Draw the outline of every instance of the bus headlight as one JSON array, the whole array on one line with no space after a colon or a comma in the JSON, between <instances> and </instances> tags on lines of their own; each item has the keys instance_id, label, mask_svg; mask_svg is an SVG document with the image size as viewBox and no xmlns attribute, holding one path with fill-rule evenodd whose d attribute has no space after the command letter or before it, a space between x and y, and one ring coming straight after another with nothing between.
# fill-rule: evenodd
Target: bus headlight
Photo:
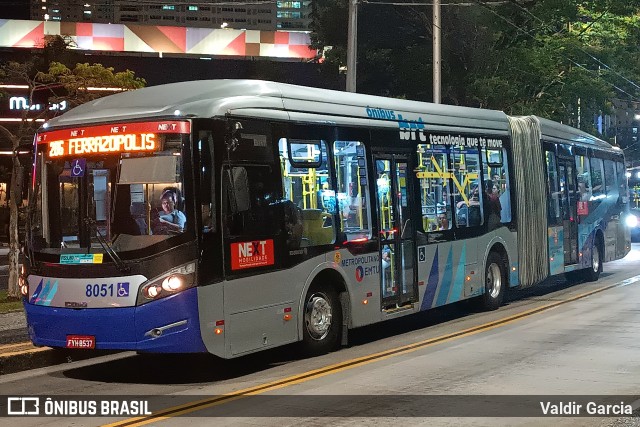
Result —
<instances>
[{"instance_id":1,"label":"bus headlight","mask_svg":"<svg viewBox=\"0 0 640 427\"><path fill-rule=\"evenodd\" d=\"M638 219L635 215L631 214L627 215L625 220L626 224L629 228L634 228L638 226Z\"/></svg>"},{"instance_id":2,"label":"bus headlight","mask_svg":"<svg viewBox=\"0 0 640 427\"><path fill-rule=\"evenodd\" d=\"M166 297L195 286L195 263L192 262L173 269L162 275L148 281L145 285L141 286L137 300L137 305L141 305L151 301L160 299Z\"/></svg>"},{"instance_id":3,"label":"bus headlight","mask_svg":"<svg viewBox=\"0 0 640 427\"><path fill-rule=\"evenodd\" d=\"M29 291L29 287L27 278L23 275L20 275L18 279L21 295L24 297L28 297Z\"/></svg>"},{"instance_id":4,"label":"bus headlight","mask_svg":"<svg viewBox=\"0 0 640 427\"><path fill-rule=\"evenodd\" d=\"M179 290L183 287L185 283L184 276L179 274L173 274L162 281L162 288L168 292L174 292Z\"/></svg>"},{"instance_id":5,"label":"bus headlight","mask_svg":"<svg viewBox=\"0 0 640 427\"><path fill-rule=\"evenodd\" d=\"M21 265L20 266L20 272L18 276L18 283L22 297L28 297L29 291L29 287L26 268L24 264L23 264Z\"/></svg>"}]
</instances>

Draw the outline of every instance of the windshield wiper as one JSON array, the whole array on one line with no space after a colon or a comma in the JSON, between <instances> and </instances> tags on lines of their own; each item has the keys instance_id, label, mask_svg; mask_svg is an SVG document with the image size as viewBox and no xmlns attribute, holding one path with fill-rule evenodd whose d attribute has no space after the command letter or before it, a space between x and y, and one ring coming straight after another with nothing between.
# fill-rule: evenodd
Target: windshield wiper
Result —
<instances>
[{"instance_id":1,"label":"windshield wiper","mask_svg":"<svg viewBox=\"0 0 640 427\"><path fill-rule=\"evenodd\" d=\"M110 257L118 269L122 272L130 272L130 267L124 263L118 255L111 247L104 237L102 235L97 225L96 221L90 218L85 218L84 221L88 226L96 232L96 236L99 242L103 249ZM89 247L90 249L90 242Z\"/></svg>"}]
</instances>

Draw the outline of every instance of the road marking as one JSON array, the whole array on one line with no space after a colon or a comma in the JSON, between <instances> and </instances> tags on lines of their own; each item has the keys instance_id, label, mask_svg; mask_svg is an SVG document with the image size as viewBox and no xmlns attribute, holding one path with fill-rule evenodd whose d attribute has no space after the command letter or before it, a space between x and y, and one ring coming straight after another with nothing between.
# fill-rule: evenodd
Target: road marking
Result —
<instances>
[{"instance_id":1,"label":"road marking","mask_svg":"<svg viewBox=\"0 0 640 427\"><path fill-rule=\"evenodd\" d=\"M256 395L308 381L408 353L424 348L456 339L473 335L500 327L530 316L539 313L555 308L561 305L576 301L613 288L626 286L640 281L640 274L620 282L577 295L568 299L554 302L494 321L459 331L411 344L338 363L268 383L239 390L231 394L196 401L168 408L146 417L139 417L127 419L119 422L103 425L107 427L142 426L150 423L164 420L237 400L247 396Z\"/></svg>"},{"instance_id":2,"label":"road marking","mask_svg":"<svg viewBox=\"0 0 640 427\"><path fill-rule=\"evenodd\" d=\"M4 356L4 351L7 350L18 347L34 347L32 343L30 342L20 342L20 343L1 345L0 346L0 356Z\"/></svg>"},{"instance_id":3,"label":"road marking","mask_svg":"<svg viewBox=\"0 0 640 427\"><path fill-rule=\"evenodd\" d=\"M11 352L0 354L0 359L13 356L23 355L32 353L36 353L46 351L50 351L51 349L47 347L36 347L28 349Z\"/></svg>"}]
</instances>

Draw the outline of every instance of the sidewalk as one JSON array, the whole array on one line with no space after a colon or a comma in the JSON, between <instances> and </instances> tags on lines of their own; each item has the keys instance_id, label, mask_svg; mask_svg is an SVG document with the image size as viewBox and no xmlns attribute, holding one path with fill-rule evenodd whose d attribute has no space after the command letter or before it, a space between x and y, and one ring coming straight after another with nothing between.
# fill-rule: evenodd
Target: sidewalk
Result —
<instances>
[{"instance_id":1,"label":"sidewalk","mask_svg":"<svg viewBox=\"0 0 640 427\"><path fill-rule=\"evenodd\" d=\"M0 290L6 290L8 287L8 258L9 248L7 242L0 242Z\"/></svg>"},{"instance_id":2,"label":"sidewalk","mask_svg":"<svg viewBox=\"0 0 640 427\"><path fill-rule=\"evenodd\" d=\"M0 331L3 332L13 330L26 330L27 325L24 311L15 311L17 312L12 312L0 314Z\"/></svg>"}]
</instances>

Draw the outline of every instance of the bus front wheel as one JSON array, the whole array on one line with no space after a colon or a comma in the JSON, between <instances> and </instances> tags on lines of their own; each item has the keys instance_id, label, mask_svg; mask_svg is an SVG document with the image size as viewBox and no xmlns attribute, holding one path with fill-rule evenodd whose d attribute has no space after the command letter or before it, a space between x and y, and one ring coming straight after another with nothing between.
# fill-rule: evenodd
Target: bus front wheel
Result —
<instances>
[{"instance_id":1,"label":"bus front wheel","mask_svg":"<svg viewBox=\"0 0 640 427\"><path fill-rule=\"evenodd\" d=\"M326 353L336 348L339 340L340 330L342 323L342 313L341 306L337 293L333 287L314 285L311 286L306 296L304 304L303 347L306 354L321 354Z\"/></svg>"},{"instance_id":2,"label":"bus front wheel","mask_svg":"<svg viewBox=\"0 0 640 427\"><path fill-rule=\"evenodd\" d=\"M485 291L482 297L482 307L486 310L494 310L498 308L502 305L504 298L505 290L507 283L504 266L504 262L501 256L495 252L491 252L487 258L485 274Z\"/></svg>"}]
</instances>

